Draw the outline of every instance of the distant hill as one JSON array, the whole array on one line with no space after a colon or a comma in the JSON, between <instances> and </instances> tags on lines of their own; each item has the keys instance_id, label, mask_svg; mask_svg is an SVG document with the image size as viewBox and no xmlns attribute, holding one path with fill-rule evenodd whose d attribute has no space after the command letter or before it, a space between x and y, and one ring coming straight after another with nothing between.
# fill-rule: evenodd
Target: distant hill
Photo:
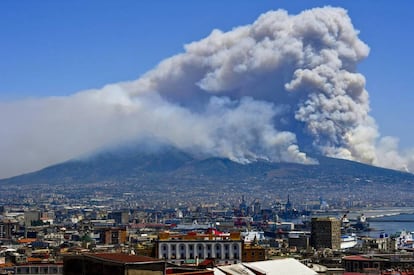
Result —
<instances>
[{"instance_id":1,"label":"distant hill","mask_svg":"<svg viewBox=\"0 0 414 275\"><path fill-rule=\"evenodd\" d=\"M138 181L142 182L175 183L197 182L203 184L210 182L243 182L267 184L281 182L300 183L307 182L331 184L346 183L358 181L365 182L372 182L380 184L403 183L409 184L414 183L414 174L376 167L351 161L324 157L318 157L319 165L306 165L290 163L274 163L263 161L259 161L244 165L222 158L199 158L172 148L148 152L137 150L123 150L101 153L89 158L74 160L51 166L39 171L1 180L0 184L60 184L81 183L85 184L106 181L124 182Z\"/></svg>"}]
</instances>

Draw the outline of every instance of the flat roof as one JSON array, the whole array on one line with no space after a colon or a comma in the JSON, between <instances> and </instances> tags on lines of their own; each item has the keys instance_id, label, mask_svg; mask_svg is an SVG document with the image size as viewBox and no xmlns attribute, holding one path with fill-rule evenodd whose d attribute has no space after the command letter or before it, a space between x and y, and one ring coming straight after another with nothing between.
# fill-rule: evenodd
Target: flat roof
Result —
<instances>
[{"instance_id":1,"label":"flat roof","mask_svg":"<svg viewBox=\"0 0 414 275\"><path fill-rule=\"evenodd\" d=\"M162 260L155 258L144 256L133 255L122 253L98 253L94 254L83 254L87 257L109 261L121 263L125 264L130 263L135 263L154 262L158 262L162 261Z\"/></svg>"},{"instance_id":2,"label":"flat roof","mask_svg":"<svg viewBox=\"0 0 414 275\"><path fill-rule=\"evenodd\" d=\"M362 255L350 255L352 256L347 256L343 257L343 260L358 261L387 261L388 259L381 258L379 257Z\"/></svg>"}]
</instances>

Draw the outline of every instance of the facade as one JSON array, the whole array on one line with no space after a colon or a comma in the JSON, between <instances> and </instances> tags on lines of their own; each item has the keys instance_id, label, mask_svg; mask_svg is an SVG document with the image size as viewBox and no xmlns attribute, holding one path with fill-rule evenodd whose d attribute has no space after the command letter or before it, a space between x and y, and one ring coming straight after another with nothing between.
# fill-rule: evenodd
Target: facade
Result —
<instances>
[{"instance_id":1,"label":"facade","mask_svg":"<svg viewBox=\"0 0 414 275\"><path fill-rule=\"evenodd\" d=\"M24 214L24 223L26 227L30 227L31 226L33 222L37 222L40 221L41 213L41 212L36 210L32 210L30 211L25 211Z\"/></svg>"},{"instance_id":2,"label":"facade","mask_svg":"<svg viewBox=\"0 0 414 275\"><path fill-rule=\"evenodd\" d=\"M63 265L61 264L54 264L48 263L50 264L29 264L15 265L7 267L0 267L0 274L18 274L22 275L37 274L61 275L63 274Z\"/></svg>"},{"instance_id":3,"label":"facade","mask_svg":"<svg viewBox=\"0 0 414 275\"><path fill-rule=\"evenodd\" d=\"M88 254L68 256L64 258L63 274L66 275L161 275L165 274L166 266L165 261L143 256L130 255L121 253L101 253L99 254Z\"/></svg>"},{"instance_id":4,"label":"facade","mask_svg":"<svg viewBox=\"0 0 414 275\"><path fill-rule=\"evenodd\" d=\"M236 264L241 262L242 258L242 251L243 243L238 232L233 233L215 234L213 232L208 234L203 234L189 233L185 235L177 234L171 235L168 233L161 233L156 243L156 257L163 259L176 264L196 264L206 259L213 258L215 259L215 263L219 265L224 264Z\"/></svg>"},{"instance_id":5,"label":"facade","mask_svg":"<svg viewBox=\"0 0 414 275\"><path fill-rule=\"evenodd\" d=\"M101 233L104 237L105 238L103 242L105 244L120 244L125 243L127 234L126 233L126 229L124 228L112 228L108 229L104 229L102 233Z\"/></svg>"},{"instance_id":6,"label":"facade","mask_svg":"<svg viewBox=\"0 0 414 275\"><path fill-rule=\"evenodd\" d=\"M305 250L309 249L310 245L310 233L308 232L296 231L294 232L290 232L288 235L288 239L289 247L295 247L300 250L306 249Z\"/></svg>"},{"instance_id":7,"label":"facade","mask_svg":"<svg viewBox=\"0 0 414 275\"><path fill-rule=\"evenodd\" d=\"M362 238L362 247L364 251L368 251L373 250L378 252L393 251L397 250L397 248L396 241L393 239L388 237L376 238L375 238L366 237Z\"/></svg>"},{"instance_id":8,"label":"facade","mask_svg":"<svg viewBox=\"0 0 414 275\"><path fill-rule=\"evenodd\" d=\"M332 217L319 217L315 218L312 218L311 223L311 246L317 249L329 248L335 250L339 250L341 243L341 224L340 220Z\"/></svg>"},{"instance_id":9,"label":"facade","mask_svg":"<svg viewBox=\"0 0 414 275\"><path fill-rule=\"evenodd\" d=\"M17 233L19 226L19 225L18 221L14 219L4 219L0 221L0 238L2 241L5 240L9 240L13 238L16 231Z\"/></svg>"},{"instance_id":10,"label":"facade","mask_svg":"<svg viewBox=\"0 0 414 275\"><path fill-rule=\"evenodd\" d=\"M242 262L251 262L262 261L266 260L266 249L260 246L254 246L246 245L243 247L243 251Z\"/></svg>"},{"instance_id":11,"label":"facade","mask_svg":"<svg viewBox=\"0 0 414 275\"><path fill-rule=\"evenodd\" d=\"M115 223L118 225L124 225L128 224L129 220L129 211L115 211L108 213L108 219L114 219Z\"/></svg>"},{"instance_id":12,"label":"facade","mask_svg":"<svg viewBox=\"0 0 414 275\"><path fill-rule=\"evenodd\" d=\"M342 258L344 267L346 272L358 272L362 273L370 271L375 271L380 272L388 270L399 270L414 273L414 258L412 253L397 253L395 254L381 254L359 255L346 256Z\"/></svg>"}]
</instances>

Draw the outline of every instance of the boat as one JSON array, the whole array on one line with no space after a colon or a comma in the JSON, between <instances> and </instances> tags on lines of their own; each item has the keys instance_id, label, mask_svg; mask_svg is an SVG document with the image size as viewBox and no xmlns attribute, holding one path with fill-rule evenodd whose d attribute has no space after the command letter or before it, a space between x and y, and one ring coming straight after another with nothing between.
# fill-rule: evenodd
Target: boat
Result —
<instances>
[{"instance_id":1,"label":"boat","mask_svg":"<svg viewBox=\"0 0 414 275\"><path fill-rule=\"evenodd\" d=\"M397 242L397 248L400 249L410 250L414 249L414 245L413 232L409 232L409 231L404 230L400 232L400 235L396 238Z\"/></svg>"},{"instance_id":2,"label":"boat","mask_svg":"<svg viewBox=\"0 0 414 275\"><path fill-rule=\"evenodd\" d=\"M369 224L365 215L363 214L361 214L358 218L357 222L356 223L351 225L351 227L355 228L358 231L370 231Z\"/></svg>"},{"instance_id":3,"label":"boat","mask_svg":"<svg viewBox=\"0 0 414 275\"><path fill-rule=\"evenodd\" d=\"M357 244L357 236L354 234L350 234L352 235L342 235L341 238L340 248L343 249L348 249L356 246Z\"/></svg>"}]
</instances>

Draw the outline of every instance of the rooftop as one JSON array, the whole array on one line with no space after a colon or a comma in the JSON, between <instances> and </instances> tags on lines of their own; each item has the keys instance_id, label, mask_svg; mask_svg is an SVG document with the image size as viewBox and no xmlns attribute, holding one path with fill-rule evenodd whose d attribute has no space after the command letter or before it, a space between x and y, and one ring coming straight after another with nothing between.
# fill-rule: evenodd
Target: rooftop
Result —
<instances>
[{"instance_id":1,"label":"rooftop","mask_svg":"<svg viewBox=\"0 0 414 275\"><path fill-rule=\"evenodd\" d=\"M85 254L86 257L89 257L97 259L104 260L121 263L125 264L129 263L152 262L157 262L161 260L155 258L144 256L133 255L122 253L99 253L97 254Z\"/></svg>"}]
</instances>

